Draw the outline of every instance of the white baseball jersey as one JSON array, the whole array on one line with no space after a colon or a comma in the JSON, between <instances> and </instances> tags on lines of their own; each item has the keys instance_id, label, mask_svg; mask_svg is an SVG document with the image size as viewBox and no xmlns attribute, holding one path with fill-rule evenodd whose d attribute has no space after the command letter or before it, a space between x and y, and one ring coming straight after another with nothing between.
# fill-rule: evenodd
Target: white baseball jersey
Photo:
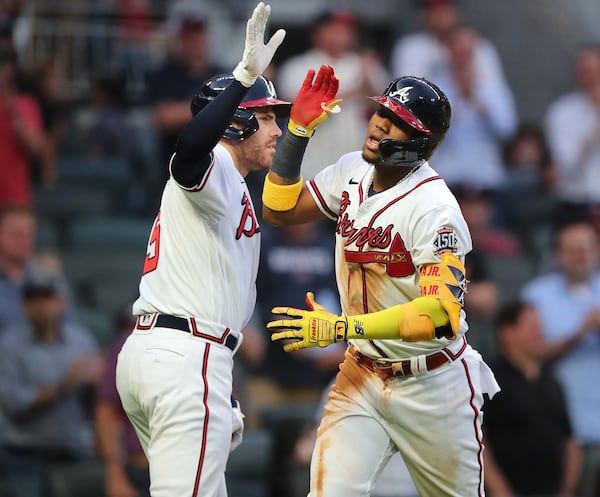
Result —
<instances>
[{"instance_id":1,"label":"white baseball jersey","mask_svg":"<svg viewBox=\"0 0 600 497\"><path fill-rule=\"evenodd\" d=\"M124 408L135 429L149 461L152 497L188 496L226 497L225 472L229 451L235 447L232 442L243 430L242 418L233 411L231 403L234 353L241 342L241 330L251 316L256 298L255 283L259 259L260 231L245 181L236 168L228 151L217 144L212 163L199 184L192 188L184 188L171 177L166 183L159 213L152 228L140 286L140 295L133 307L134 314L140 316L134 329L119 354L116 372L117 388ZM239 337L235 345L224 340L231 333ZM161 320L164 314L189 320ZM184 328L171 325L179 323L185 323Z\"/></svg>"},{"instance_id":2,"label":"white baseball jersey","mask_svg":"<svg viewBox=\"0 0 600 497\"><path fill-rule=\"evenodd\" d=\"M442 339L412 343L395 340L352 340L328 397L311 462L310 497L364 497L373 488L379 474L395 452L400 452L419 494L424 497L447 497L484 496L481 418L484 392L494 395L498 388L492 373L476 351L467 344L464 336L467 326L463 312L458 339L453 341ZM309 189L322 212L336 222L336 276L344 314L352 315L375 312L421 297L418 279L419 270L424 264L440 262L443 252L451 252L462 260L471 249L470 234L456 200L440 176L426 163L389 189L368 196L375 167L364 162L359 151L343 156L308 183ZM385 377L359 360L355 349L372 358L410 365L410 375ZM429 370L427 359L435 356L447 358L442 364Z\"/></svg>"},{"instance_id":3,"label":"white baseball jersey","mask_svg":"<svg viewBox=\"0 0 600 497\"><path fill-rule=\"evenodd\" d=\"M159 312L184 317L191 316L206 327L225 326L238 333L251 317L257 296L255 284L258 267L260 244L260 230L246 183L236 168L227 150L219 144L214 151L214 160L201 182L195 188L183 188L171 177L166 184L159 213L155 221L149 240L142 278L139 287L140 297L134 304L133 311L135 315Z\"/></svg>"},{"instance_id":4,"label":"white baseball jersey","mask_svg":"<svg viewBox=\"0 0 600 497\"><path fill-rule=\"evenodd\" d=\"M343 313L349 315L371 313L408 302L421 296L418 281L418 269L426 263L439 263L441 253L450 251L464 262L464 257L472 248L469 230L455 198L440 176L426 163L393 187L369 197L368 192L372 181L374 168L363 160L359 151L343 155L337 163L325 169L307 184L322 213L336 222L336 275ZM398 340L354 340L353 345L364 353L373 356L381 355L393 358L405 358L420 354L426 354L446 346L451 342L444 339L425 342L409 343ZM466 333L467 325L462 312L460 334Z\"/></svg>"}]
</instances>

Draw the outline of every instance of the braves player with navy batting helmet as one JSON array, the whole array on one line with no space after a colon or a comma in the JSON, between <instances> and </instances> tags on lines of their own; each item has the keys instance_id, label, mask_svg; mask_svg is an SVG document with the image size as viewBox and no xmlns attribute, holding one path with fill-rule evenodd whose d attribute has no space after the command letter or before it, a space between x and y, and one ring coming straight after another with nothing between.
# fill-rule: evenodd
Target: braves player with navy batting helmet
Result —
<instances>
[{"instance_id":1,"label":"braves player with navy batting helmet","mask_svg":"<svg viewBox=\"0 0 600 497\"><path fill-rule=\"evenodd\" d=\"M225 497L227 493L224 474L229 454L241 442L244 425L239 403L232 400L232 373L234 356L243 338L242 331L253 311L256 297L255 283L259 261L260 229L245 178L252 171L266 170L270 167L281 132L276 120L278 116L288 114L292 104L278 99L272 84L262 76L286 33L278 29L266 44L263 39L271 8L259 2L247 24L245 46L241 61L230 74L221 75L206 82L191 102L192 118L180 135L169 165L170 176L164 188L159 210L150 233L137 300L132 305L137 324L119 353L116 373L118 391L125 410L135 429L148 458L152 497Z\"/></svg>"},{"instance_id":2,"label":"braves player with navy batting helmet","mask_svg":"<svg viewBox=\"0 0 600 497\"><path fill-rule=\"evenodd\" d=\"M370 98L379 105L370 119L362 150L348 153L304 183L300 175L302 156L314 130L313 124L334 111L329 102L312 93L310 83L302 86L291 110L288 131L277 152L263 189L263 219L275 225L296 224L326 218L334 221L336 241L336 276L343 315L335 315L316 302L311 291L307 293L307 310L278 306L271 311L280 317L268 323L274 341L283 341L286 352L347 341L346 355L328 397L311 462L310 497L364 497L372 487L377 476L395 451L400 452L421 497L483 496L482 417L483 393L493 396L499 388L489 367L466 341L467 323L463 304L467 286L464 262L472 247L470 233L454 195L428 162L451 124L451 106L445 94L433 82L417 77L400 77L380 95Z\"/></svg>"}]
</instances>

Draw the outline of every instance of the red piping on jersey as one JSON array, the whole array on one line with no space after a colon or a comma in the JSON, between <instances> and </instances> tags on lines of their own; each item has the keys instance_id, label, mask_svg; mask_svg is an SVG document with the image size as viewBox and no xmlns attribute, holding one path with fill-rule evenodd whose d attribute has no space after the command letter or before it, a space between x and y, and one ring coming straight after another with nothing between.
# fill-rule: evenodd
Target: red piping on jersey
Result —
<instances>
[{"instance_id":1,"label":"red piping on jersey","mask_svg":"<svg viewBox=\"0 0 600 497\"><path fill-rule=\"evenodd\" d=\"M223 344L230 333L231 332L230 328L226 328L222 336L221 337L217 337L200 332L197 326L196 321L193 317L189 319L191 324L192 330L192 334L197 337L198 337L221 344Z\"/></svg>"},{"instance_id":2,"label":"red piping on jersey","mask_svg":"<svg viewBox=\"0 0 600 497\"><path fill-rule=\"evenodd\" d=\"M391 201L377 212L375 214L371 219L369 226L370 227L376 218L381 214L389 207L400 200L404 198L409 194L421 186L431 181L442 179L443 178L439 175L427 178L420 182L411 189L403 194L396 198Z\"/></svg>"},{"instance_id":3,"label":"red piping on jersey","mask_svg":"<svg viewBox=\"0 0 600 497\"><path fill-rule=\"evenodd\" d=\"M197 192L202 190L205 186L211 173L214 168L215 161L214 156L211 164L206 172L202 181L198 187L194 188L187 189L187 191L192 192Z\"/></svg>"},{"instance_id":4,"label":"red piping on jersey","mask_svg":"<svg viewBox=\"0 0 600 497\"><path fill-rule=\"evenodd\" d=\"M315 181L314 183L314 179L310 179L309 183L314 191L321 206L326 212L329 216L335 219L339 217L339 215L335 213L329 208L324 199L321 193L317 187Z\"/></svg>"},{"instance_id":5,"label":"red piping on jersey","mask_svg":"<svg viewBox=\"0 0 600 497\"><path fill-rule=\"evenodd\" d=\"M363 266L360 267L361 270L361 274L363 295L363 310L364 314L369 312L368 307L368 301L366 283L366 274L365 270Z\"/></svg>"},{"instance_id":6,"label":"red piping on jersey","mask_svg":"<svg viewBox=\"0 0 600 497\"><path fill-rule=\"evenodd\" d=\"M208 358L210 350L210 344L207 344L204 353L202 369L202 375L204 386L203 404L205 409L205 414L203 422L203 429L202 442L197 469L192 497L197 497L201 478L202 469L206 451L206 445L208 428L209 418L208 395L209 387L207 377L207 372Z\"/></svg>"},{"instance_id":7,"label":"red piping on jersey","mask_svg":"<svg viewBox=\"0 0 600 497\"><path fill-rule=\"evenodd\" d=\"M396 198L391 201L374 214L371 219L368 225L367 224L367 229L371 229L372 226L376 218L392 205L405 197L424 184L435 180L442 179L442 177L438 175L439 176L434 176L426 179L417 184L413 188Z\"/></svg>"},{"instance_id":8,"label":"red piping on jersey","mask_svg":"<svg viewBox=\"0 0 600 497\"><path fill-rule=\"evenodd\" d=\"M483 443L481 435L477 425L477 420L479 416L479 410L474 403L475 392L470 375L468 366L465 359L460 359L465 371L471 395L469 403L474 413L473 423L475 436L479 447L477 454L477 460L479 468L479 475L478 496L483 497L482 487L483 489L483 463L482 459Z\"/></svg>"}]
</instances>

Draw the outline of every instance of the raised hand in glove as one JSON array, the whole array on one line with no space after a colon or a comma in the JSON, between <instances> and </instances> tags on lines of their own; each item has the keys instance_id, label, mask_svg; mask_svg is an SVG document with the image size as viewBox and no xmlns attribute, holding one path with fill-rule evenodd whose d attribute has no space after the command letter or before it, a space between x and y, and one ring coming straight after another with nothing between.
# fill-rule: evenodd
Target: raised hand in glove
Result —
<instances>
[{"instance_id":1,"label":"raised hand in glove","mask_svg":"<svg viewBox=\"0 0 600 497\"><path fill-rule=\"evenodd\" d=\"M233 71L233 76L245 86L249 88L253 85L259 75L261 75L269 65L276 50L283 41L286 33L284 29L279 29L270 39L265 45L264 38L267 23L270 15L271 7L260 2L255 8L251 17L247 22L246 32L245 47L242 58Z\"/></svg>"},{"instance_id":2,"label":"raised hand in glove","mask_svg":"<svg viewBox=\"0 0 600 497\"><path fill-rule=\"evenodd\" d=\"M276 315L286 316L292 319L279 319L267 323L267 329L273 332L270 340L275 341L293 339L282 347L287 352L318 346L323 347L350 339L400 339L408 342L425 341L446 337L450 320L440 301L430 297L419 297L410 302L372 313L353 316L338 316L315 302L313 293L307 292L306 299L308 310L286 307L274 307L271 312Z\"/></svg>"},{"instance_id":3,"label":"raised hand in glove","mask_svg":"<svg viewBox=\"0 0 600 497\"><path fill-rule=\"evenodd\" d=\"M338 104L343 100L335 99L339 86L339 81L334 72L332 66L322 65L315 79L315 73L313 69L309 70L291 109L288 130L295 135L305 137L312 136L316 127L327 118L329 113L336 113L340 111Z\"/></svg>"}]
</instances>

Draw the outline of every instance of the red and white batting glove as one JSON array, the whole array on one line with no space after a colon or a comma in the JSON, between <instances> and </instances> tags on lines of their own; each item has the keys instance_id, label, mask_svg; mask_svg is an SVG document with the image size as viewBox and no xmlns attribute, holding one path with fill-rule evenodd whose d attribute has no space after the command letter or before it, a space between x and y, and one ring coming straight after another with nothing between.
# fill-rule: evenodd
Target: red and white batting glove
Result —
<instances>
[{"instance_id":1,"label":"red and white batting glove","mask_svg":"<svg viewBox=\"0 0 600 497\"><path fill-rule=\"evenodd\" d=\"M309 70L291 109L288 129L292 134L303 137L309 137L313 135L316 127L326 119L330 113L338 113L342 109L337 105L343 101L335 98L339 87L339 81L334 72L332 66L322 65L316 77L313 69Z\"/></svg>"}]
</instances>

